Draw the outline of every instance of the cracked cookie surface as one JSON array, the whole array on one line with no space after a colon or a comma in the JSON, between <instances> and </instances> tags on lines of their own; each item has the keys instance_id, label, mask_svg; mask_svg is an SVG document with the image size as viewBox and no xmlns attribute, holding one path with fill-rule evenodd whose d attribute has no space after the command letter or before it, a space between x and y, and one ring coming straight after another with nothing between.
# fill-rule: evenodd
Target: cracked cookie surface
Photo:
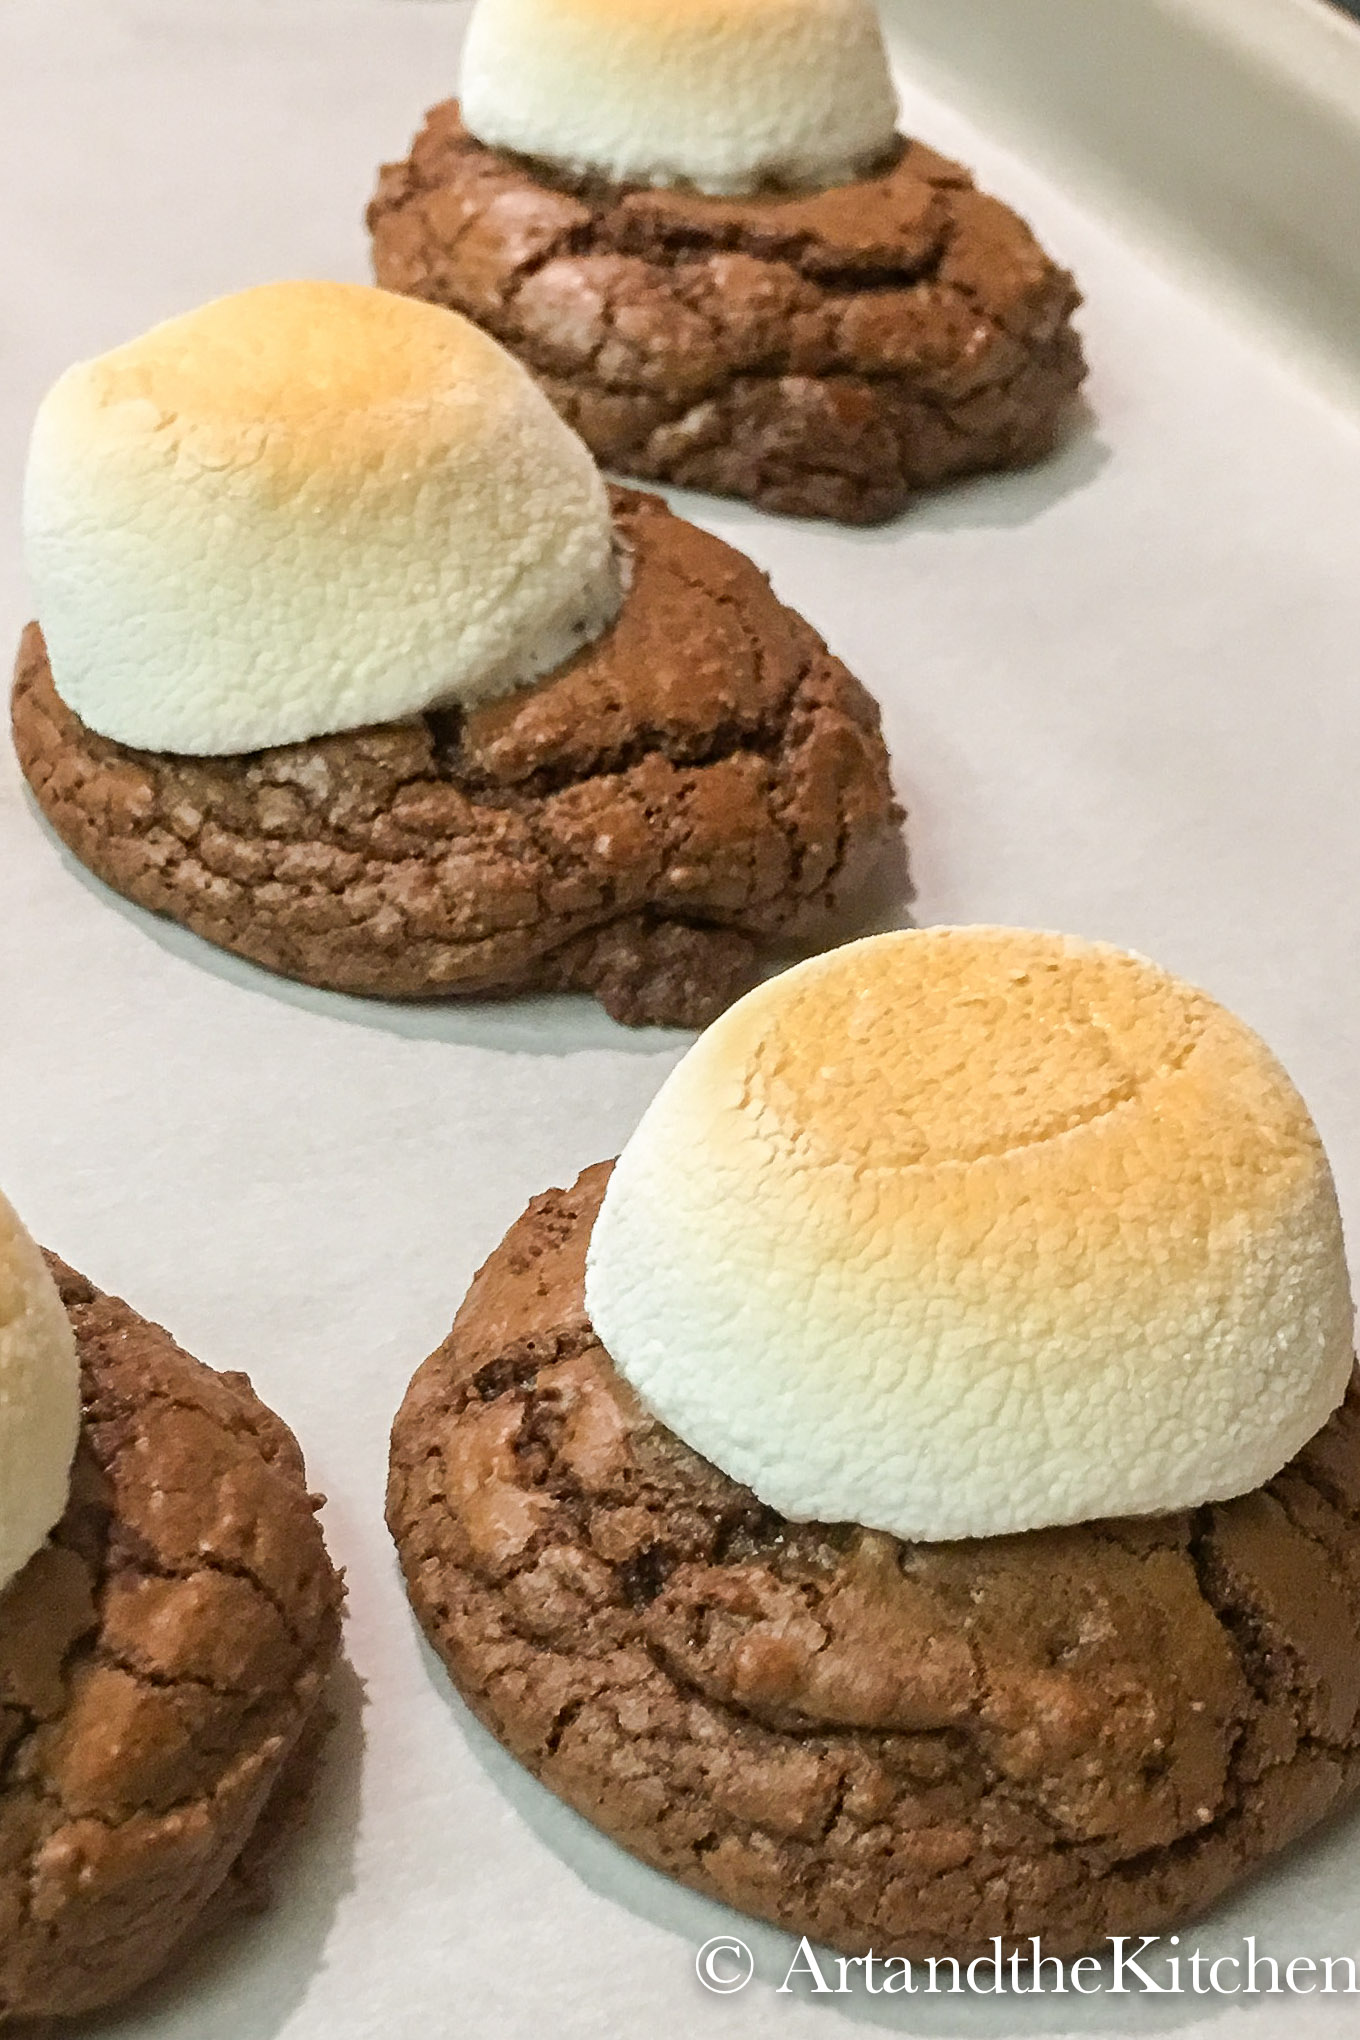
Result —
<instances>
[{"instance_id":1,"label":"cracked cookie surface","mask_svg":"<svg viewBox=\"0 0 1360 2040\"><path fill-rule=\"evenodd\" d=\"M831 190L732 199L574 178L474 140L451 101L433 108L406 161L385 166L368 213L378 283L465 313L518 355L606 469L747 499L773 511L868 523L894 515L914 493L969 473L1028 465L1050 451L1086 370L1071 318L1080 300L1074 284L1009 208L977 190L967 172L916 141L903 141L882 172Z\"/></svg>"},{"instance_id":2,"label":"cracked cookie surface","mask_svg":"<svg viewBox=\"0 0 1360 2040\"><path fill-rule=\"evenodd\" d=\"M261 1864L300 1816L325 1719L322 1694L339 1649L340 1582L326 1554L296 1441L239 1374L217 1374L181 1351L168 1335L48 1256L76 1335L82 1371L83 1420L68 1509L50 1539L0 1597L0 2022L89 2011L118 1999L161 1969L180 1943L235 1904L251 1902Z\"/></svg>"},{"instance_id":3,"label":"cracked cookie surface","mask_svg":"<svg viewBox=\"0 0 1360 2040\"><path fill-rule=\"evenodd\" d=\"M535 1200L477 1276L447 1341L416 1373L394 1428L387 1513L417 1618L466 1698L493 1733L553 1790L642 1859L697 1889L851 1954L968 1957L1039 1934L1046 1953L1076 1955L1114 1934L1158 1933L1193 1914L1343 1801L1360 1778L1360 1388L1283 1472L1252 1494L1191 1512L948 1544L909 1544L853 1526L787 1522L690 1450L643 1410L594 1337L583 1303L584 1251L611 1164Z\"/></svg>"},{"instance_id":4,"label":"cracked cookie surface","mask_svg":"<svg viewBox=\"0 0 1360 2040\"><path fill-rule=\"evenodd\" d=\"M619 618L606 634L544 680L460 716L452 711L238 757L192 759L130 750L90 732L56 696L37 625L21 643L11 713L18 758L43 811L74 854L115 890L274 972L339 991L398 998L587 989L620 1021L702 1026L751 982L761 941L810 938L868 878L898 824L876 704L746 557L670 513L658 498L615 491L616 527L632 555L632 582Z\"/></svg>"}]
</instances>

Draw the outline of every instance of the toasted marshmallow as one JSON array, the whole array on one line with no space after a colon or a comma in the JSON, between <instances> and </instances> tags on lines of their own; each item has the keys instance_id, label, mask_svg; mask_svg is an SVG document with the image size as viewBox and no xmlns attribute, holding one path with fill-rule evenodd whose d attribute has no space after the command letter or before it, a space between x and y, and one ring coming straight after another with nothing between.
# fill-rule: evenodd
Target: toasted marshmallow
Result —
<instances>
[{"instance_id":1,"label":"toasted marshmallow","mask_svg":"<svg viewBox=\"0 0 1360 2040\"><path fill-rule=\"evenodd\" d=\"M577 174L597 172L613 180L656 185L686 184L711 193L746 193L767 182L787 186L828 186L854 179L884 156L893 139L898 107L876 11L870 0L477 0L465 40L460 85L461 111L469 130L485 143L546 160Z\"/></svg>"},{"instance_id":2,"label":"toasted marshmallow","mask_svg":"<svg viewBox=\"0 0 1360 2040\"><path fill-rule=\"evenodd\" d=\"M363 286L287 282L224 298L64 374L43 402L34 428L25 487L26 551L57 691L91 729L131 747L196 754L241 753L504 693L559 664L613 619L621 593L607 493L590 456L518 363L457 314Z\"/></svg>"},{"instance_id":3,"label":"toasted marshmallow","mask_svg":"<svg viewBox=\"0 0 1360 2040\"><path fill-rule=\"evenodd\" d=\"M590 1243L585 1301L598 1336L645 1403L681 1438L788 1518L856 1522L920 1541L987 1536L1102 1517L1173 1510L1246 1492L1277 1472L1342 1399L1352 1365L1352 1307L1333 1182L1316 1130L1297 1091L1257 1036L1205 995L1135 955L1051 934L968 927L874 937L804 964L749 994L707 1031L668 1078L615 1167Z\"/></svg>"},{"instance_id":4,"label":"toasted marshmallow","mask_svg":"<svg viewBox=\"0 0 1360 2040\"><path fill-rule=\"evenodd\" d=\"M79 1370L71 1325L41 1253L7 1202L0 1196L0 1591L26 1565L64 1513L80 1420Z\"/></svg>"}]
</instances>

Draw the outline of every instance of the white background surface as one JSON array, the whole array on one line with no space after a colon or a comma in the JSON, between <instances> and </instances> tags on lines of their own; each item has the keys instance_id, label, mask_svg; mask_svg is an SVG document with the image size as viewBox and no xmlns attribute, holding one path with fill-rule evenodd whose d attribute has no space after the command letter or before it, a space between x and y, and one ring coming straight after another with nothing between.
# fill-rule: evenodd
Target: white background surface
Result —
<instances>
[{"instance_id":1,"label":"white background surface","mask_svg":"<svg viewBox=\"0 0 1360 2040\"><path fill-rule=\"evenodd\" d=\"M273 1910L97 2030L158 2040L424 2040L424 2036L823 2036L869 2022L929 2036L1190 2030L1331 2035L1354 2030L1354 1999L797 2000L758 1980L740 1998L708 1998L693 1979L693 1949L731 1917L635 1866L521 1775L470 1722L415 1637L381 1521L387 1425L413 1367L442 1335L471 1273L532 1194L619 1147L674 1056L677 1037L626 1036L580 1002L411 1014L305 994L234 965L114 902L77 872L35 820L8 752L0 761L0 1180L36 1233L218 1366L243 1367L300 1434L350 1586L350 1681L326 1791ZM793 524L696 497L684 508L755 555L881 699L910 827L919 920L995 919L1061 927L1139 947L1207 986L1258 1026L1299 1078L1331 1147L1353 1239L1360 1240L1356 894L1360 870L1360 435L1188 296L1133 260L1094 219L948 114L908 92L907 121L1027 212L1084 282L1092 417L1040 474L967 486L867 535ZM459 8L434 3L315 8L7 0L0 31L0 633L11 642L28 612L18 560L17 485L32 406L62 366L211 295L272 276L367 274L360 215L379 158L401 154L424 106L453 87ZM1360 1953L1360 1817L1318 1836L1198 1930L1205 1951L1236 1953L1246 1932L1276 1955ZM788 1943L750 1927L760 1979L783 1974Z\"/></svg>"}]
</instances>

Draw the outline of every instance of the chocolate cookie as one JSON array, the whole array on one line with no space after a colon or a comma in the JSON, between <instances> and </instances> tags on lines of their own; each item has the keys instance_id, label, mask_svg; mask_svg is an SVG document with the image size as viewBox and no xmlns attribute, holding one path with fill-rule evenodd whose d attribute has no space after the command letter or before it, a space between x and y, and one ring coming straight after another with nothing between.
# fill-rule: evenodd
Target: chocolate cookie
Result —
<instances>
[{"instance_id":1,"label":"chocolate cookie","mask_svg":"<svg viewBox=\"0 0 1360 2040\"><path fill-rule=\"evenodd\" d=\"M547 679L461 716L452 711L237 757L191 758L134 751L92 734L55 694L39 629L24 634L13 693L13 729L19 760L41 807L72 852L117 891L268 969L338 991L400 998L584 988L621 1022L704 1025L751 980L761 940L809 937L873 870L898 821L875 704L803 619L780 603L750 560L669 512L659 499L617 491L617 528L632 554L632 581L617 623Z\"/></svg>"},{"instance_id":2,"label":"chocolate cookie","mask_svg":"<svg viewBox=\"0 0 1360 2040\"><path fill-rule=\"evenodd\" d=\"M417 1373L394 1427L388 1513L417 1617L472 1707L509 1749L558 1794L647 1862L701 1891L847 1952L967 1957L1038 1934L1047 1953L1073 1955L1114 1934L1156 1933L1195 1912L1339 1803L1360 1778L1360 1387L1290 1466L1253 1494L1172 1517L1116 1520L978 1541L911 1545L849 1525L784 1521L647 1416L593 1335L582 1301L584 1251L610 1165L535 1200L478 1275L448 1339Z\"/></svg>"},{"instance_id":3,"label":"chocolate cookie","mask_svg":"<svg viewBox=\"0 0 1360 2040\"><path fill-rule=\"evenodd\" d=\"M83 1424L68 1510L52 1536L0 1598L0 2019L84 2013L119 1998L160 1970L180 1944L252 1891L260 1862L298 1817L324 1716L322 1693L339 1648L340 1582L325 1552L297 1446L286 1426L257 1400L243 1374L216 1374L181 1351L165 1333L52 1258L52 1270L75 1330L82 1370Z\"/></svg>"},{"instance_id":4,"label":"chocolate cookie","mask_svg":"<svg viewBox=\"0 0 1360 2040\"><path fill-rule=\"evenodd\" d=\"M1025 466L1049 452L1085 367L1071 319L1080 294L1013 211L977 190L965 170L910 140L877 175L823 192L731 198L570 178L541 163L483 146L464 129L455 101L434 107L406 162L386 166L368 213L379 283L465 312L521 358L605 468L747 499L773 511L866 523L893 516L915 492L975 471Z\"/></svg>"}]
</instances>

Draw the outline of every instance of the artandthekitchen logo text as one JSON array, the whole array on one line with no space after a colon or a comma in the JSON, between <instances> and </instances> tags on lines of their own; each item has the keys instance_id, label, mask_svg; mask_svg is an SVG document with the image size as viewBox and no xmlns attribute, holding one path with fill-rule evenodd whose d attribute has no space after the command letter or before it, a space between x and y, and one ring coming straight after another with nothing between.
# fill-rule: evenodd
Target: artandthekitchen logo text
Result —
<instances>
[{"instance_id":1,"label":"artandthekitchen logo text","mask_svg":"<svg viewBox=\"0 0 1360 2040\"><path fill-rule=\"evenodd\" d=\"M1001 1937L994 1937L992 1952L962 1964L951 1956L914 1962L905 1957L835 1956L815 1949L804 1936L776 1989L778 1993L855 1995L938 1994L1063 1994L1360 1995L1356 1958L1343 1956L1277 1958L1259 1953L1254 1935L1243 1939L1240 1954L1181 1949L1181 1936L1109 1936L1107 1957L1089 1954L1067 1962L1043 1953L1039 1939L1032 1936L1028 1953L1013 1949L1004 1957ZM723 1935L707 1940L696 1956L696 1973L705 1988L720 1995L742 1990L756 1972L750 1947L735 1936Z\"/></svg>"}]
</instances>

